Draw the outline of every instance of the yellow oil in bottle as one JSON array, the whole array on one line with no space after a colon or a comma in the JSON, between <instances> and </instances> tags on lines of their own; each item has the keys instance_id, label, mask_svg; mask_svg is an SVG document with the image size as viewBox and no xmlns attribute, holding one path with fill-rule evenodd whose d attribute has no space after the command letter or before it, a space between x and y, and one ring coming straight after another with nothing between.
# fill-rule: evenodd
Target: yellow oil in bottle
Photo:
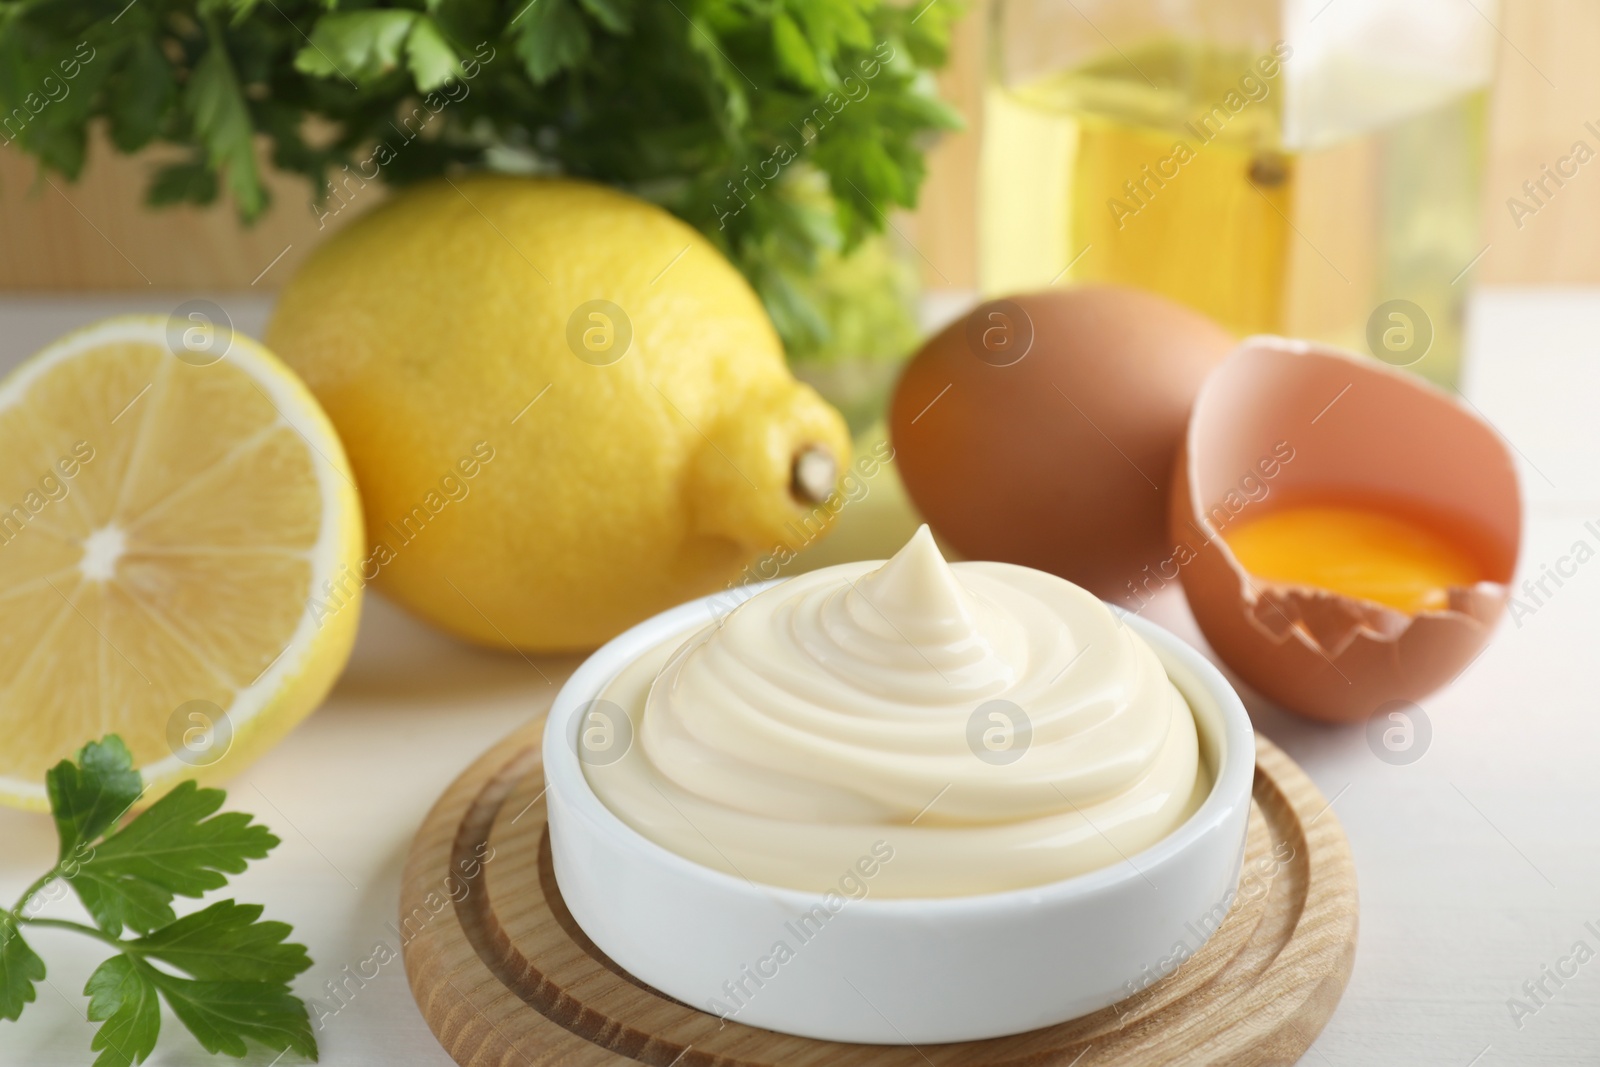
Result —
<instances>
[{"instance_id":1,"label":"yellow oil in bottle","mask_svg":"<svg viewBox=\"0 0 1600 1067\"><path fill-rule=\"evenodd\" d=\"M1285 86L1296 57L1284 44L1262 52L1163 38L1016 85L991 84L985 113L980 216L980 282L990 295L1076 282L1106 282L1143 287L1193 306L1239 334L1266 332L1318 339L1366 352L1369 321L1380 306L1399 299L1418 306L1429 320L1417 333L1428 349L1412 369L1452 385L1458 372L1466 269L1478 252L1486 88L1450 84L1416 74L1324 62L1287 119ZM1386 354L1392 363L1411 363L1420 349Z\"/></svg>"}]
</instances>

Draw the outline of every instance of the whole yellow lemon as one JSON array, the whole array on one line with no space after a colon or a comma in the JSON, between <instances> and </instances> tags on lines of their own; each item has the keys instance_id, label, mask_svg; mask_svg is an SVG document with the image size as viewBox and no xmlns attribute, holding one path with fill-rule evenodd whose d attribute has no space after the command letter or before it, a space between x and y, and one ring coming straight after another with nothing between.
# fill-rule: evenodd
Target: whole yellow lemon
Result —
<instances>
[{"instance_id":1,"label":"whole yellow lemon","mask_svg":"<svg viewBox=\"0 0 1600 1067\"><path fill-rule=\"evenodd\" d=\"M802 548L826 529L837 470L850 452L846 428L838 413L788 373L777 336L750 286L701 234L661 209L606 187L575 181L485 175L426 183L396 196L326 241L283 291L267 333L268 343L307 383L338 430L360 487L370 544L357 572L332 585L311 612L336 610L341 596L368 582L442 628L486 644L550 651L590 648L657 611L728 585L756 558Z\"/></svg>"}]
</instances>

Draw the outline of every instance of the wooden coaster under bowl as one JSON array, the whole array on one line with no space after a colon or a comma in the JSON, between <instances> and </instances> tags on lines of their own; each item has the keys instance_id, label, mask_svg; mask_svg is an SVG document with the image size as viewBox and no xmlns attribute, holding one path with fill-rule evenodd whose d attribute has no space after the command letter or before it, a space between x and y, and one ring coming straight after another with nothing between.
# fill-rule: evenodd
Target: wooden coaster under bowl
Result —
<instances>
[{"instance_id":1,"label":"wooden coaster under bowl","mask_svg":"<svg viewBox=\"0 0 1600 1067\"><path fill-rule=\"evenodd\" d=\"M629 976L597 949L574 922L559 894L551 866L539 748L542 718L495 745L455 781L433 808L411 845L402 880L400 934L412 993L443 1048L462 1066L585 1067L777 1067L1097 1067L1152 1064L1277 1065L1297 1062L1331 1016L1352 971L1357 933L1357 892L1353 862L1341 827L1319 791L1287 755L1259 735L1254 797L1240 892L1222 925L1197 952L1198 930L1117 1004L1094 1014L1041 1030L987 1041L914 1047L841 1044L793 1037L719 1019L659 993Z\"/></svg>"}]
</instances>

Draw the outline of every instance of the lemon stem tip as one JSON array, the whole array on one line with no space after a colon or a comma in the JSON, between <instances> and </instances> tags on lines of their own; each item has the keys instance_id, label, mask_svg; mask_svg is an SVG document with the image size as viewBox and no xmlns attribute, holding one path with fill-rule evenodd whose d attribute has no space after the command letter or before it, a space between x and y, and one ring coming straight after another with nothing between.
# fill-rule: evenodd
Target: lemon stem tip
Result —
<instances>
[{"instance_id":1,"label":"lemon stem tip","mask_svg":"<svg viewBox=\"0 0 1600 1067\"><path fill-rule=\"evenodd\" d=\"M809 444L796 451L791 468L791 494L802 504L817 504L827 500L833 491L837 475L837 462L831 451L821 445Z\"/></svg>"}]
</instances>

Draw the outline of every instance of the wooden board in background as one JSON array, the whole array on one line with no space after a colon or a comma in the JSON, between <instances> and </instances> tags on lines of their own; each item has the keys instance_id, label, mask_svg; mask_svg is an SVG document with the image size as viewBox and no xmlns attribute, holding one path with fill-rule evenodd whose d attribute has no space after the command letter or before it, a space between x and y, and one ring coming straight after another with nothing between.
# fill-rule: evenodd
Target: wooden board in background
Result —
<instances>
[{"instance_id":1,"label":"wooden board in background","mask_svg":"<svg viewBox=\"0 0 1600 1067\"><path fill-rule=\"evenodd\" d=\"M320 221L310 208L310 185L301 178L274 171L259 152L273 205L255 225L242 225L228 201L204 209L186 205L153 210L143 205L151 172L175 157L170 149L147 151L131 157L116 153L102 136L92 136L85 174L74 184L54 174L40 176L33 160L12 147L0 147L0 290L136 290L216 292L278 289L324 235L381 201L386 191L372 182L339 215Z\"/></svg>"},{"instance_id":2,"label":"wooden board in background","mask_svg":"<svg viewBox=\"0 0 1600 1067\"><path fill-rule=\"evenodd\" d=\"M1000 1067L1127 1067L1154 1063L1246 1067L1295 1063L1332 1015L1354 964L1358 912L1354 866L1344 834L1326 801L1296 765L1270 742L1260 737L1244 889L1220 931L1174 974L1127 1001L1060 1026L987 1041L915 1047L837 1044L794 1037L720 1020L653 991L624 972L589 942L562 902L551 870L539 753L540 719L493 747L456 781L435 806L414 840L403 872L401 913L405 963L413 994L440 1043L462 1067L521 1064L525 1067L616 1067L637 1063L676 1067Z\"/></svg>"}]
</instances>

